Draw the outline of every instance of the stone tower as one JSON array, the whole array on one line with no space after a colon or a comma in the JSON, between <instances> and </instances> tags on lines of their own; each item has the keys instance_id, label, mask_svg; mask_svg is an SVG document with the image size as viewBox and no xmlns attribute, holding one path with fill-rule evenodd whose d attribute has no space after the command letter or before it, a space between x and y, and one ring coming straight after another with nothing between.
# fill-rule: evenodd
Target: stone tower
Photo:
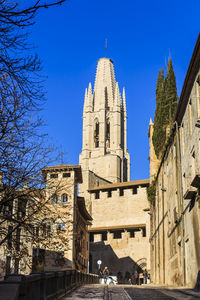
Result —
<instances>
[{"instance_id":1,"label":"stone tower","mask_svg":"<svg viewBox=\"0 0 200 300\"><path fill-rule=\"evenodd\" d=\"M127 118L125 94L124 88L122 97L119 90L118 84L115 80L113 61L108 58L101 58L98 61L94 89L92 92L91 82L85 92L85 96L83 112L83 129L82 152L80 155L79 162L82 168L83 176L83 184L80 185L79 191L80 195L90 187L104 183L130 181L130 157L127 151Z\"/></svg>"},{"instance_id":2,"label":"stone tower","mask_svg":"<svg viewBox=\"0 0 200 300\"><path fill-rule=\"evenodd\" d=\"M149 127L149 156L150 172L150 184L153 181L158 169L159 163L160 162L157 157L155 153L155 152L152 139L153 135L154 128L154 124L150 118Z\"/></svg>"}]
</instances>

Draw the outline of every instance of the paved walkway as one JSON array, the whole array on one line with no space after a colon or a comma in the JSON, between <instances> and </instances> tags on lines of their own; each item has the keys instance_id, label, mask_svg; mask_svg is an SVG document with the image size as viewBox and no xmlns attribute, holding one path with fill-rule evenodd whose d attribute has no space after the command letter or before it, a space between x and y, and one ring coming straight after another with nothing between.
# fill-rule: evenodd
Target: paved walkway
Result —
<instances>
[{"instance_id":1,"label":"paved walkway","mask_svg":"<svg viewBox=\"0 0 200 300\"><path fill-rule=\"evenodd\" d=\"M200 300L200 293L194 291L189 289L177 289L156 287L144 286L139 286L141 287L136 286L124 285L110 286L97 284L95 285L85 285L78 288L65 296L62 300L78 300L82 299L95 300L155 300L192 300L196 299Z\"/></svg>"}]
</instances>

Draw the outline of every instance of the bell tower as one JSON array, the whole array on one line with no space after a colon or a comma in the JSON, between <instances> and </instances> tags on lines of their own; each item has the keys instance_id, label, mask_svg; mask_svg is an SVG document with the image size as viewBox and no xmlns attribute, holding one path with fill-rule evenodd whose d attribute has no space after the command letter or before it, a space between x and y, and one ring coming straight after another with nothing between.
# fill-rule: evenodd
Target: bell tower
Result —
<instances>
[{"instance_id":1,"label":"bell tower","mask_svg":"<svg viewBox=\"0 0 200 300\"><path fill-rule=\"evenodd\" d=\"M115 79L114 69L112 60L108 58L102 58L98 60L95 82L93 91L91 82L85 92L85 96L83 112L83 129L82 152L79 158L79 164L81 165L83 174L83 184L80 185L80 192L88 189L91 185L95 185L94 181L89 178L93 173L106 182L121 182L130 180L130 157L127 151L127 118L125 92L123 88L123 93L121 97L118 84ZM98 179L96 183L98 186Z\"/></svg>"}]
</instances>

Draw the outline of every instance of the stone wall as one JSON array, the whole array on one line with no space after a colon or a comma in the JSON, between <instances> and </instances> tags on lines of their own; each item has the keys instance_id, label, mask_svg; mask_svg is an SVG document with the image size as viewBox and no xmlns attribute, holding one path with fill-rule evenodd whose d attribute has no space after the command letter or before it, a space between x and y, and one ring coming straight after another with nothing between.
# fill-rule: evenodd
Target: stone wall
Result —
<instances>
[{"instance_id":1,"label":"stone wall","mask_svg":"<svg viewBox=\"0 0 200 300\"><path fill-rule=\"evenodd\" d=\"M154 283L174 285L185 285L189 287L194 287L196 283L196 279L200 269L200 169L200 68L200 36L199 36L188 70L181 95L176 115L174 126L162 157L156 180L156 194L155 203L151 206L152 220L151 250L152 266L152 278Z\"/></svg>"},{"instance_id":2,"label":"stone wall","mask_svg":"<svg viewBox=\"0 0 200 300\"><path fill-rule=\"evenodd\" d=\"M107 266L113 275L119 275L119 271L124 281L126 281L128 274L133 274L136 268L140 273L145 268L150 272L150 247L149 243L150 231L150 217L147 210L148 210L149 204L147 200L146 187L136 186L122 189L118 188L114 188L109 190L99 190L99 199L96 199L96 193L92 193L92 210L93 222L92 226L89 230L91 239L90 248L90 266L92 272L97 272L98 270L97 260L102 260L102 268Z\"/></svg>"}]
</instances>

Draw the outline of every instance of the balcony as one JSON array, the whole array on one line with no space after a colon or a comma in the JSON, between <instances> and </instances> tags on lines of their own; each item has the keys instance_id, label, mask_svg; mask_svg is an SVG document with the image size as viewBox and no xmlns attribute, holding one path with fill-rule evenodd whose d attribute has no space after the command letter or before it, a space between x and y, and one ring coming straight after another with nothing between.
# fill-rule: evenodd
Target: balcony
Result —
<instances>
[{"instance_id":1,"label":"balcony","mask_svg":"<svg viewBox=\"0 0 200 300\"><path fill-rule=\"evenodd\" d=\"M189 200L194 199L195 195L196 197L197 192L196 188L195 188L191 186L189 187L191 188L187 189L187 190L185 194L184 193L184 198L185 200Z\"/></svg>"},{"instance_id":2,"label":"balcony","mask_svg":"<svg viewBox=\"0 0 200 300\"><path fill-rule=\"evenodd\" d=\"M200 174L196 174L196 175L193 180L192 179L191 186L194 187L199 188L200 186Z\"/></svg>"}]
</instances>

